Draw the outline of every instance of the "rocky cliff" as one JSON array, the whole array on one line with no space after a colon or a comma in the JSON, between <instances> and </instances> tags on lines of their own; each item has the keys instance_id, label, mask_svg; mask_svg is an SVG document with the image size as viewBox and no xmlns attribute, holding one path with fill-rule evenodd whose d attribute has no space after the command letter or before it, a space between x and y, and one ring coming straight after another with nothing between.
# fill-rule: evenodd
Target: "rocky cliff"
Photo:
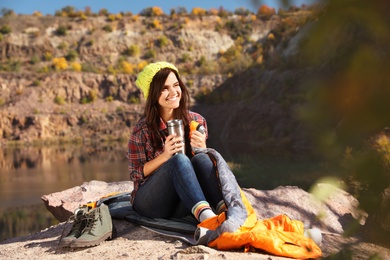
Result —
<instances>
[{"instance_id":1,"label":"rocky cliff","mask_svg":"<svg viewBox=\"0 0 390 260\"><path fill-rule=\"evenodd\" d=\"M249 14L220 16L216 15L197 16L188 14L172 16L163 15L154 17L135 15L95 15L75 17L10 15L0 18L0 26L3 32L0 38L0 145L15 143L52 143L76 141L122 140L127 138L132 127L142 114L143 100L139 90L133 85L137 74L149 61L166 60L176 64L192 94L194 105L203 102L208 95L224 83L227 78L240 74L252 66L260 66L264 69L271 63L277 46L285 46L291 36L296 34L311 14L303 11L265 17ZM221 115L222 111L213 107L202 111L205 117L212 119ZM258 77L252 75L244 84L255 85L258 90L265 86ZM255 135L270 138L279 136L272 125L265 132ZM236 93L245 87L239 79L231 82ZM248 112L259 109L256 104L247 104ZM272 113L270 120L273 121L280 113ZM240 110L238 114L247 113ZM290 121L288 113L285 118ZM213 105L219 102L210 101ZM223 129L212 129L217 132ZM215 93L223 97L227 95Z\"/></svg>"}]
</instances>

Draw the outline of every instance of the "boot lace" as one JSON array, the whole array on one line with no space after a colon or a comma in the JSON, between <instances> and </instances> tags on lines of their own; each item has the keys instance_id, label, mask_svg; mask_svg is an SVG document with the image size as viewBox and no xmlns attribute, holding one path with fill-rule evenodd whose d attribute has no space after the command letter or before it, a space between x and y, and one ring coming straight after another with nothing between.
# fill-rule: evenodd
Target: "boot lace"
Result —
<instances>
[{"instance_id":1,"label":"boot lace","mask_svg":"<svg viewBox=\"0 0 390 260\"><path fill-rule=\"evenodd\" d=\"M86 225L83 231L83 233L85 232L89 232L94 230L96 226L97 221L100 220L101 223L102 221L102 217L100 213L100 208L95 208L97 209L87 214L85 218L86 222ZM98 216L98 218L96 218L96 213Z\"/></svg>"},{"instance_id":2,"label":"boot lace","mask_svg":"<svg viewBox=\"0 0 390 260\"><path fill-rule=\"evenodd\" d=\"M67 224L71 221L73 221L73 224L68 234L72 233L72 232L77 230L81 230L81 234L85 228L86 227L82 227L85 219L86 219L85 214L81 216L77 216L75 213L74 215L70 216L64 225L60 239L58 245L61 245L62 241L64 237L65 231Z\"/></svg>"}]
</instances>

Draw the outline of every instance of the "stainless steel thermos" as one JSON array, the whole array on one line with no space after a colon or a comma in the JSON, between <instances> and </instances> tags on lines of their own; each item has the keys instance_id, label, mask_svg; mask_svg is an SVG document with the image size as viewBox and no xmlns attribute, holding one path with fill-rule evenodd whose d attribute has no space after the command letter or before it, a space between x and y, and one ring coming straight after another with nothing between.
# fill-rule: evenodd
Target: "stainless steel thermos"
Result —
<instances>
[{"instance_id":1,"label":"stainless steel thermos","mask_svg":"<svg viewBox=\"0 0 390 260\"><path fill-rule=\"evenodd\" d=\"M167 126L169 135L176 133L177 136L181 136L183 139L183 146L181 150L178 150L178 154L179 153L185 154L185 150L184 135L184 127L183 123L181 119L175 119L167 121Z\"/></svg>"}]
</instances>

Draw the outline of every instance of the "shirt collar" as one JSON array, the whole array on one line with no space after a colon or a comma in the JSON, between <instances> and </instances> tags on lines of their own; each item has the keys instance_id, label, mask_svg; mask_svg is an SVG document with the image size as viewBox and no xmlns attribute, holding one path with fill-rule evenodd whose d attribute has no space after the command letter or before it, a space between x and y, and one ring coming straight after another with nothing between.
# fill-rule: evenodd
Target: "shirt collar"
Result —
<instances>
[{"instance_id":1,"label":"shirt collar","mask_svg":"<svg viewBox=\"0 0 390 260\"><path fill-rule=\"evenodd\" d=\"M163 131L168 128L167 127L167 126L163 119L160 117L160 120L159 131Z\"/></svg>"}]
</instances>

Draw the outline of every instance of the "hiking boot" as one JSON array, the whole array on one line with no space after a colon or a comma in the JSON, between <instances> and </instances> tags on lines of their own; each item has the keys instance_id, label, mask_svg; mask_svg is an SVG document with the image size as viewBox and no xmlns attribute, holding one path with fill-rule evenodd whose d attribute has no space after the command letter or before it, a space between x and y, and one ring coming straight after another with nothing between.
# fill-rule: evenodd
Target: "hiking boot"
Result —
<instances>
[{"instance_id":1,"label":"hiking boot","mask_svg":"<svg viewBox=\"0 0 390 260\"><path fill-rule=\"evenodd\" d=\"M102 242L108 239L112 238L112 234L113 226L111 216L109 212L109 208L104 204L102 204L98 207L93 209L86 214L86 225L83 232L81 236L71 242L70 245L71 248L87 247L99 245Z\"/></svg>"},{"instance_id":2,"label":"hiking boot","mask_svg":"<svg viewBox=\"0 0 390 260\"><path fill-rule=\"evenodd\" d=\"M85 215L88 211L89 208L86 206L81 206L75 210L75 213L69 218L67 222L68 222L73 219L73 224L71 229L69 233L68 233L66 237L61 236L59 243L60 246L64 247L68 247L72 241L76 239L81 236L86 225L86 222ZM65 229L66 224L65 224L63 232Z\"/></svg>"}]
</instances>

